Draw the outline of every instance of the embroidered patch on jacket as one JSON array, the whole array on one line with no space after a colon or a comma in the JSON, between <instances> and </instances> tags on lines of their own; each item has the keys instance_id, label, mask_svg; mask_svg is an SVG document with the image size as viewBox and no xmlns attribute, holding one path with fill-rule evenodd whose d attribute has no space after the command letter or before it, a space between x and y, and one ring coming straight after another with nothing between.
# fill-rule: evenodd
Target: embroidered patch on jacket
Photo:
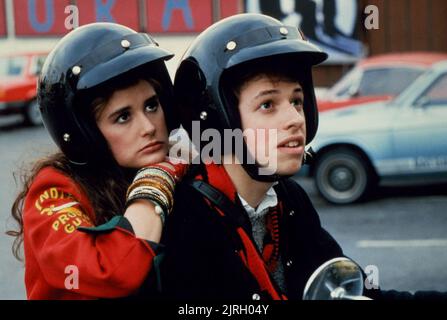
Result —
<instances>
[{"instance_id":1,"label":"embroidered patch on jacket","mask_svg":"<svg viewBox=\"0 0 447 320\"><path fill-rule=\"evenodd\" d=\"M81 210L79 202L75 201L66 202L59 205L52 204L48 206L45 206L45 201L50 199L54 201L67 200L75 200L72 195L59 190L56 188L50 188L42 193L35 202L35 206L39 211L41 215L45 215L53 219L52 225L52 230L56 231L62 230L67 234L72 234L80 225L91 226L93 225L89 217Z\"/></svg>"}]
</instances>

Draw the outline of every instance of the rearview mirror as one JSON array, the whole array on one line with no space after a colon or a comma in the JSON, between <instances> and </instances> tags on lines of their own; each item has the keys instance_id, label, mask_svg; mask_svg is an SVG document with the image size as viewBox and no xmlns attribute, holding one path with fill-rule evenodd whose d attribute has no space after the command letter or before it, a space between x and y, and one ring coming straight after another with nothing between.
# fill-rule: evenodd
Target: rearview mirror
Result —
<instances>
[{"instance_id":1,"label":"rearview mirror","mask_svg":"<svg viewBox=\"0 0 447 320\"><path fill-rule=\"evenodd\" d=\"M362 296L363 292L363 285L364 281L363 274L360 267L353 261L344 257L339 257L328 261L319 267L311 276L306 284L303 295L303 300L371 300L370 298Z\"/></svg>"}]
</instances>

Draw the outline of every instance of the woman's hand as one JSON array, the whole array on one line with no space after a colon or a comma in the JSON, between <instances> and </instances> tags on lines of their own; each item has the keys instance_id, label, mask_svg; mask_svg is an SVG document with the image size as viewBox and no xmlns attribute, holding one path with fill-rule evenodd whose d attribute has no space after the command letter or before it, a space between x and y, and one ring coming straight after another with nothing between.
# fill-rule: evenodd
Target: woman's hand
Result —
<instances>
[{"instance_id":1,"label":"woman's hand","mask_svg":"<svg viewBox=\"0 0 447 320\"><path fill-rule=\"evenodd\" d=\"M157 242L160 240L164 222L167 216L172 209L174 200L174 193L175 185L186 173L188 165L185 163L166 158L166 161L159 163L146 166L139 170L128 189L126 197L126 210L124 216L128 219L132 226L137 237Z\"/></svg>"},{"instance_id":2,"label":"woman's hand","mask_svg":"<svg viewBox=\"0 0 447 320\"><path fill-rule=\"evenodd\" d=\"M176 182L179 182L183 178L187 171L189 167L189 165L186 161L182 159L166 157L165 161L158 163L155 165L148 165L148 167L155 166L159 166L168 171L174 178Z\"/></svg>"}]
</instances>

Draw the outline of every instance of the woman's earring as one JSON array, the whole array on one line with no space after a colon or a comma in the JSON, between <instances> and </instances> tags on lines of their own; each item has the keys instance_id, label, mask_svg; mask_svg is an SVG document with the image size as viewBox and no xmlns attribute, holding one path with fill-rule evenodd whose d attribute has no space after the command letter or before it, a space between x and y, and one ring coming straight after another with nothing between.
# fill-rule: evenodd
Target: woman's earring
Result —
<instances>
[{"instance_id":1,"label":"woman's earring","mask_svg":"<svg viewBox=\"0 0 447 320\"><path fill-rule=\"evenodd\" d=\"M202 111L200 114L200 119L204 121L208 118L208 115L206 111Z\"/></svg>"}]
</instances>

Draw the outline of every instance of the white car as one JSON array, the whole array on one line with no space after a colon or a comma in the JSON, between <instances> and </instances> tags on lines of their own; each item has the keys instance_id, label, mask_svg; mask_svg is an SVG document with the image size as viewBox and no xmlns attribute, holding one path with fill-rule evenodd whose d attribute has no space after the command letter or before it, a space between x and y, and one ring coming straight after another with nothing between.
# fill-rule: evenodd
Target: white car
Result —
<instances>
[{"instance_id":1,"label":"white car","mask_svg":"<svg viewBox=\"0 0 447 320\"><path fill-rule=\"evenodd\" d=\"M435 64L393 100L378 102L329 111L321 113L318 133L310 145L316 154L314 163L310 167L309 173L314 176L317 188L323 197L330 202L339 204L352 203L365 197L377 185L412 185L447 181L447 60Z\"/></svg>"}]
</instances>

